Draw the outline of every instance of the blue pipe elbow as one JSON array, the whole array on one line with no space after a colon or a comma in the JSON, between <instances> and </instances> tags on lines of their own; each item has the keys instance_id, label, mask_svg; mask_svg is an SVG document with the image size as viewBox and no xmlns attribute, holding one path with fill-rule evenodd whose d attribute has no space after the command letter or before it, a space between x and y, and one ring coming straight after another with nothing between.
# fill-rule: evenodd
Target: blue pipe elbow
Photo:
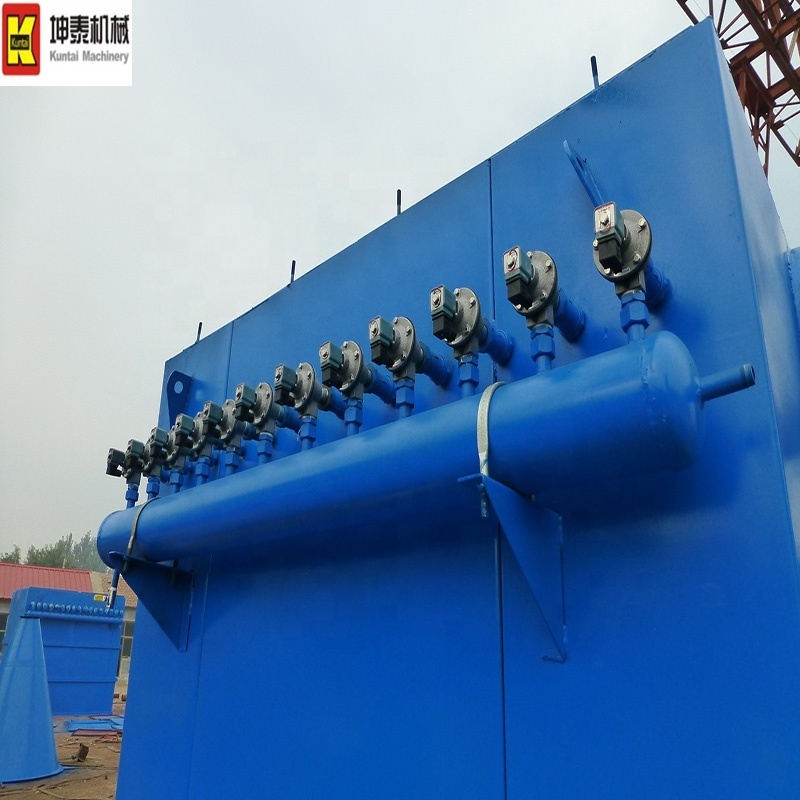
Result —
<instances>
[{"instance_id":1,"label":"blue pipe elbow","mask_svg":"<svg viewBox=\"0 0 800 800\"><path fill-rule=\"evenodd\" d=\"M331 412L344 421L345 414L347 407L347 403L344 397L340 391L333 387L327 387L328 398L323 410Z\"/></svg>"},{"instance_id":2,"label":"blue pipe elbow","mask_svg":"<svg viewBox=\"0 0 800 800\"><path fill-rule=\"evenodd\" d=\"M438 386L445 386L449 381L452 374L452 365L451 361L431 351L427 345L420 343L423 354L422 364L418 367L419 371L426 375Z\"/></svg>"},{"instance_id":3,"label":"blue pipe elbow","mask_svg":"<svg viewBox=\"0 0 800 800\"><path fill-rule=\"evenodd\" d=\"M479 350L487 354L498 364L504 367L509 361L513 353L514 345L514 340L504 331L497 327L494 321L484 318L484 326L483 333L479 342Z\"/></svg>"},{"instance_id":4,"label":"blue pipe elbow","mask_svg":"<svg viewBox=\"0 0 800 800\"><path fill-rule=\"evenodd\" d=\"M554 320L556 326L567 341L574 342L580 337L585 327L585 314L583 310L570 301L561 288L558 292L558 303L555 311Z\"/></svg>"},{"instance_id":5,"label":"blue pipe elbow","mask_svg":"<svg viewBox=\"0 0 800 800\"><path fill-rule=\"evenodd\" d=\"M369 379L365 386L365 391L378 397L386 404L391 405L395 404L396 388L394 380L389 374L375 367L369 367Z\"/></svg>"}]
</instances>

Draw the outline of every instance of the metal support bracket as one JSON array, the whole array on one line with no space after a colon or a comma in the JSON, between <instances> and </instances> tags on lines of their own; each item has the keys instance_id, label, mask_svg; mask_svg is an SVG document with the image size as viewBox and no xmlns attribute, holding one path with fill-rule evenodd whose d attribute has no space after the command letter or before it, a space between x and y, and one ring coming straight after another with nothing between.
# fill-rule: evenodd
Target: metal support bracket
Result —
<instances>
[{"instance_id":1,"label":"metal support bracket","mask_svg":"<svg viewBox=\"0 0 800 800\"><path fill-rule=\"evenodd\" d=\"M549 647L542 660L564 663L567 658L566 649L562 557L562 524L560 516L486 475L477 474L461 478L459 483L476 487L482 497L488 496L489 505L518 563L550 635Z\"/></svg>"},{"instance_id":2,"label":"metal support bracket","mask_svg":"<svg viewBox=\"0 0 800 800\"><path fill-rule=\"evenodd\" d=\"M188 645L188 639L194 580L194 573L179 568L144 560L118 552L110 552L109 556L114 568L123 572L126 580L157 623L179 652L186 652Z\"/></svg>"},{"instance_id":3,"label":"metal support bracket","mask_svg":"<svg viewBox=\"0 0 800 800\"><path fill-rule=\"evenodd\" d=\"M185 411L189 397L192 383L192 377L182 372L175 370L168 377L166 390L170 424L174 422L178 414Z\"/></svg>"}]
</instances>

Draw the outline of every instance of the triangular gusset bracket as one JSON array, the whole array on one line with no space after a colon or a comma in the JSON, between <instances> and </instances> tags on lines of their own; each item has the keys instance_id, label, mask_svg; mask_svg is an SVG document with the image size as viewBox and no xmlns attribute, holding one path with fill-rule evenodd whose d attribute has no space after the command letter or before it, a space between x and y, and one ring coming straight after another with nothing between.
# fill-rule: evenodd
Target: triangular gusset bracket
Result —
<instances>
[{"instance_id":1,"label":"triangular gusset bracket","mask_svg":"<svg viewBox=\"0 0 800 800\"><path fill-rule=\"evenodd\" d=\"M144 560L112 551L109 555L114 567L120 570L144 606L170 640L181 653L187 650L193 586L193 573L178 568Z\"/></svg>"},{"instance_id":2,"label":"triangular gusset bracket","mask_svg":"<svg viewBox=\"0 0 800 800\"><path fill-rule=\"evenodd\" d=\"M484 514L487 508L492 511L518 563L550 634L551 650L542 657L546 660L566 662L563 590L562 555L562 526L560 516L485 475L474 475L461 479L460 483L475 486L481 494Z\"/></svg>"}]
</instances>

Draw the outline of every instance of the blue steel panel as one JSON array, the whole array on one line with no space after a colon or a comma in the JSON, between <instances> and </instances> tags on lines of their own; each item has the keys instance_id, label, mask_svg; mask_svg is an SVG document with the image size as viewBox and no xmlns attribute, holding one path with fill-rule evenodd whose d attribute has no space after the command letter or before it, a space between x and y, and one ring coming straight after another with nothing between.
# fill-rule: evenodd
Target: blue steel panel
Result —
<instances>
[{"instance_id":1,"label":"blue steel panel","mask_svg":"<svg viewBox=\"0 0 800 800\"><path fill-rule=\"evenodd\" d=\"M564 518L564 595L568 658L564 666L541 661L541 622L521 572L507 546L502 547L508 798L530 797L534 792L562 797L795 796L799 774L796 752L800 741L800 638L796 566L788 547L791 529L769 379L775 380L762 339L762 317L780 309L773 338L791 353L796 349L785 322L786 286L774 279L759 298L754 291L752 272L769 265L773 275L784 243L761 171L742 167L739 187L727 129L743 141L746 135L738 103L725 102L721 85L730 83L710 23L687 32L492 159L495 258L498 277L502 250L518 242L528 248L552 249L566 291L588 311L587 332L576 348L559 341L556 364L620 344L617 299L597 274L591 259L591 204L560 148L564 138L574 142L608 196L647 215L655 232L653 256L672 282L674 294L654 317L651 329L669 328L684 340L703 371L731 360L752 360L760 380L755 389L708 408L705 446L693 468L651 480L637 474L610 486L599 472L595 490L567 491L559 499ZM741 245L751 227L766 226L760 255ZM510 327L514 310L498 308L499 322ZM787 383L797 381L797 361L784 367ZM535 195L527 188L534 185L560 188ZM742 210L740 194L754 199Z\"/></svg>"},{"instance_id":2,"label":"blue steel panel","mask_svg":"<svg viewBox=\"0 0 800 800\"><path fill-rule=\"evenodd\" d=\"M227 797L235 785L235 796L296 798L417 797L502 798L503 749L498 597L493 526L475 527L465 515L454 514L450 526L410 543L406 525L415 518L403 515L375 541L367 529L360 532L369 544L309 553L304 547L244 566L214 562L210 579L189 798Z\"/></svg>"},{"instance_id":3,"label":"blue steel panel","mask_svg":"<svg viewBox=\"0 0 800 800\"><path fill-rule=\"evenodd\" d=\"M732 151L736 170L744 233L743 240L750 258L760 314L761 330L768 358L771 391L777 423L777 429L795 535L800 549L800 397L800 339L792 280L788 261L793 252L797 263L798 250L789 251L768 186L761 174L760 160L754 155L748 128L743 124L738 124L738 95L731 81L725 80L723 84L728 115L733 123L730 128Z\"/></svg>"},{"instance_id":4,"label":"blue steel panel","mask_svg":"<svg viewBox=\"0 0 800 800\"><path fill-rule=\"evenodd\" d=\"M344 425L322 412L317 451L185 491L144 510L139 547L150 558L214 551L206 560L180 562L196 570L188 650L180 654L140 604L119 790L121 800L153 796L410 797L792 796L800 778L800 605L788 495L798 492L798 348L782 235L709 21L686 32L507 149L376 231L250 312L168 362L165 379L176 369L193 377L188 413L232 395L236 383L270 380L277 362L315 361L322 340L366 342L365 324L373 315L408 315L436 352L448 352L430 334L428 291L437 284L472 287L517 343L513 359L496 377L514 382L533 373L526 325L505 299L501 254L512 245L549 251L559 266L561 287L587 314L587 332L573 345L557 335L556 365L575 365L531 380L526 407L557 423L517 435L498 390L493 427L505 484L516 464L521 492L537 491L540 477L561 517L566 663L543 661L543 642L552 641L523 572L492 519L481 520L474 492L441 483L445 470L478 462L462 437L431 458L429 449L476 413L477 398L401 423L373 397L365 401L365 429L391 425L339 444ZM673 295L653 316L650 331L671 330L685 342L703 374L750 360L756 368L757 386L707 408L705 442L694 465L680 472L645 473L660 454L644 452L662 417L637 417L642 436L620 440L619 455L579 441L625 429L623 417L649 402L648 370L629 370L645 347L587 362L587 357L625 346L615 292L597 273L591 255L592 205L563 150L565 138L586 159L605 197L646 214L655 233L653 257L672 282ZM365 500L306 520L311 503L303 488L303 472L332 509L339 480L355 481ZM269 528L270 507L262 494L239 496L238 486L281 491L274 508L318 535L286 541ZM406 437L407 451L363 475L366 448ZM417 413L457 400L455 382L444 391L419 378ZM127 542L129 514L104 522L106 541ZM408 468L429 480L427 496L415 496L397 473ZM297 453L291 435L283 435L277 458ZM489 360L481 356L482 387L494 377ZM639 453L639 463L620 471L626 451ZM519 557L533 552L514 529ZM242 736L243 713L260 735ZM550 602L546 614L556 628L559 604ZM528 562L527 578L551 583ZM314 486L325 468L334 484ZM575 374L591 381L575 393ZM577 485L588 469L598 478ZM229 499L212 510L204 501Z\"/></svg>"}]
</instances>

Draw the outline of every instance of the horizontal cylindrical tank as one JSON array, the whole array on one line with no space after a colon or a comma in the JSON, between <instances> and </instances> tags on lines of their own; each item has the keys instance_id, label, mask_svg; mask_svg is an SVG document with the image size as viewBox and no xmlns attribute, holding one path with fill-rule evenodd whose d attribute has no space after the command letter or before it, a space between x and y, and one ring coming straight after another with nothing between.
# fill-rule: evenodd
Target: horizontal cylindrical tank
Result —
<instances>
[{"instance_id":1,"label":"horizontal cylindrical tank","mask_svg":"<svg viewBox=\"0 0 800 800\"><path fill-rule=\"evenodd\" d=\"M368 519L374 524L401 518L405 511L445 520L453 495L445 491L462 477L479 473L477 434L480 398L475 396L266 464L154 501L139 514L133 554L155 561L256 546L278 539L347 528ZM497 388L487 411L490 476L526 496L566 484L617 479L629 474L681 468L691 463L702 440L703 406L698 375L693 359L682 342L671 333L661 332L648 339ZM99 530L99 549L107 563L109 552L126 552L137 508L112 512Z\"/></svg>"}]
</instances>

